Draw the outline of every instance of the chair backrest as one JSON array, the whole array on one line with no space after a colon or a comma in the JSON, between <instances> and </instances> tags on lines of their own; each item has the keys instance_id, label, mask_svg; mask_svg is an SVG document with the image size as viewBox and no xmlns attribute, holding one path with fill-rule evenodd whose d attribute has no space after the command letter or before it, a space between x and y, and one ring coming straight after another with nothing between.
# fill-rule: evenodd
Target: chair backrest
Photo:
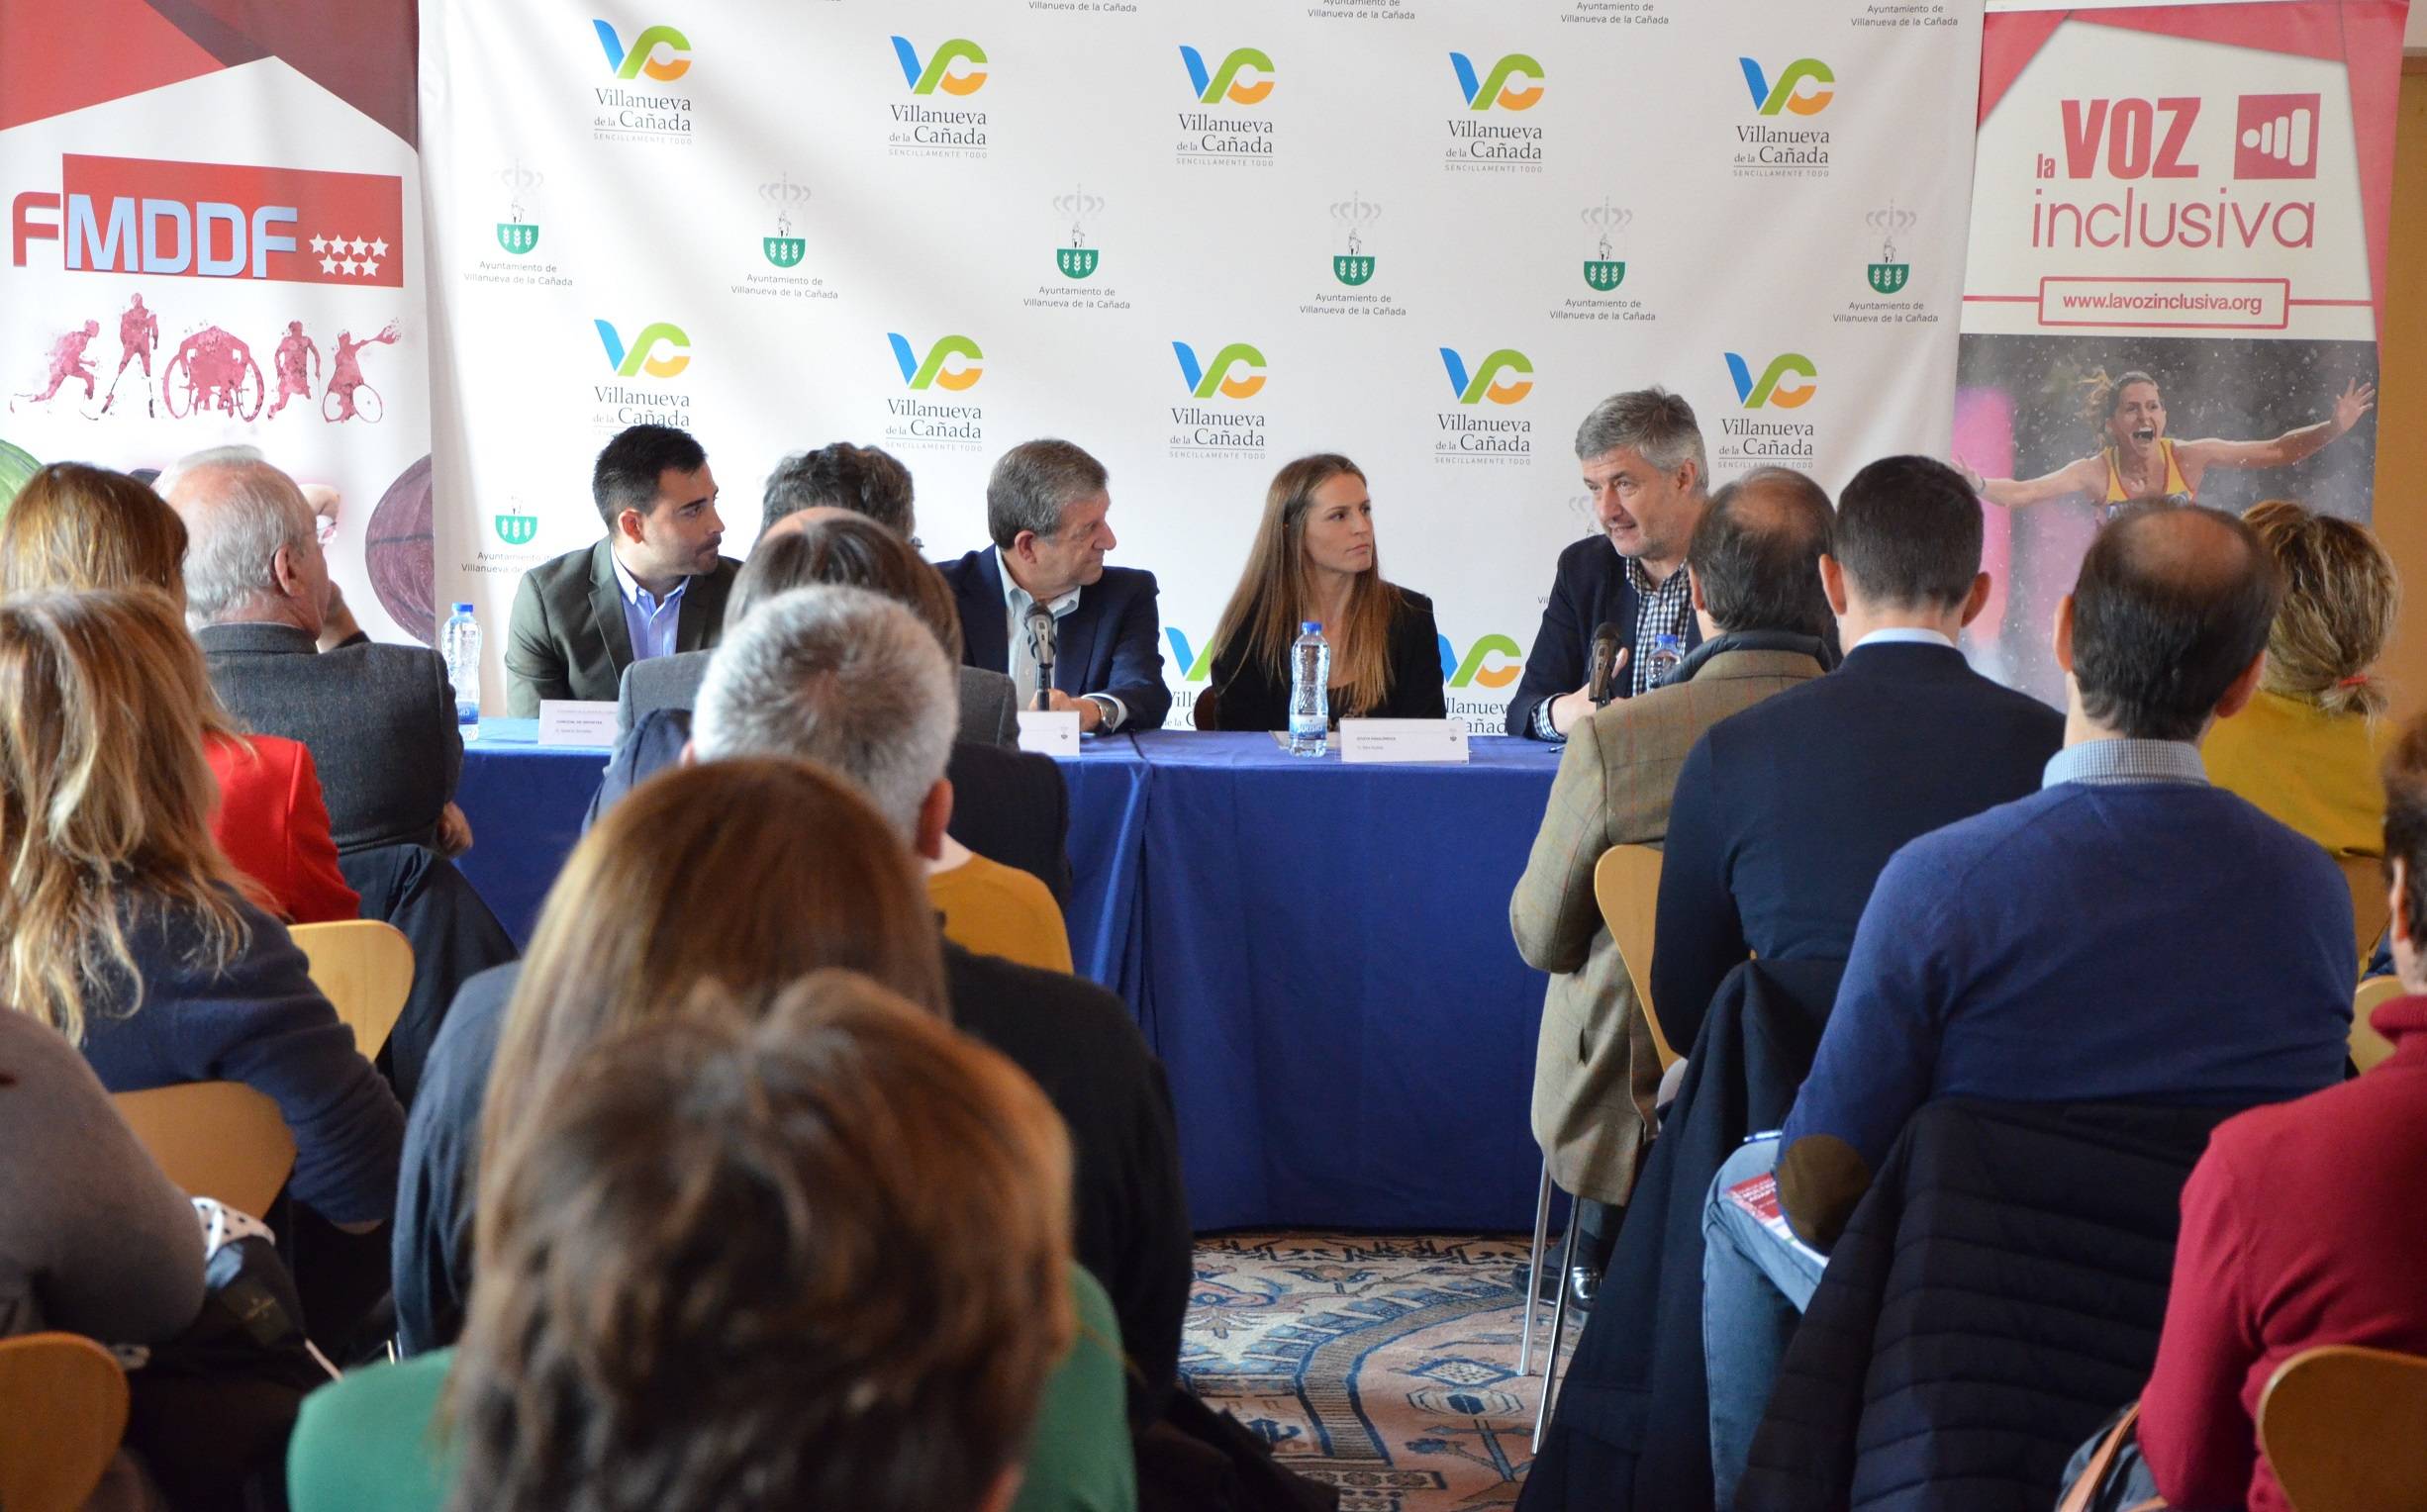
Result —
<instances>
[{"instance_id":1,"label":"chair backrest","mask_svg":"<svg viewBox=\"0 0 2427 1512\"><path fill-rule=\"evenodd\" d=\"M1199 731L1213 731L1218 729L1218 697L1213 689L1209 688L1200 692L1193 704L1191 713L1193 727Z\"/></svg>"},{"instance_id":2,"label":"chair backrest","mask_svg":"<svg viewBox=\"0 0 2427 1512\"><path fill-rule=\"evenodd\" d=\"M2278 1368L2261 1396L2258 1423L2261 1446L2288 1499L2299 1512L2427 1512L2427 1358L2349 1345L2306 1350Z\"/></svg>"},{"instance_id":3,"label":"chair backrest","mask_svg":"<svg viewBox=\"0 0 2427 1512\"><path fill-rule=\"evenodd\" d=\"M2364 968L2390 921L2389 896L2382 860L2377 857L2345 856L2337 859L2352 897L2358 957Z\"/></svg>"},{"instance_id":4,"label":"chair backrest","mask_svg":"<svg viewBox=\"0 0 2427 1512\"><path fill-rule=\"evenodd\" d=\"M1624 963L1664 1072L1680 1058L1680 1053L1669 1044L1653 1011L1648 973L1652 957L1662 852L1648 845L1619 845L1604 852L1595 869L1595 895L1605 924Z\"/></svg>"},{"instance_id":5,"label":"chair backrest","mask_svg":"<svg viewBox=\"0 0 2427 1512\"><path fill-rule=\"evenodd\" d=\"M276 1102L245 1085L228 1082L190 1084L113 1094L112 1102L171 1181L188 1194L207 1196L252 1216L264 1216L287 1181L297 1150Z\"/></svg>"},{"instance_id":6,"label":"chair backrest","mask_svg":"<svg viewBox=\"0 0 2427 1512\"><path fill-rule=\"evenodd\" d=\"M76 1512L93 1492L121 1444L129 1413L129 1390L122 1368L108 1351L87 1338L65 1333L39 1333L0 1341L0 1507L9 1512Z\"/></svg>"},{"instance_id":7,"label":"chair backrest","mask_svg":"<svg viewBox=\"0 0 2427 1512\"><path fill-rule=\"evenodd\" d=\"M306 955L311 978L353 1033L358 1051L367 1058L376 1056L386 1043L410 993L416 968L411 944L402 932L385 921L364 919L292 926L289 934Z\"/></svg>"},{"instance_id":8,"label":"chair backrest","mask_svg":"<svg viewBox=\"0 0 2427 1512\"><path fill-rule=\"evenodd\" d=\"M2349 1053L2358 1070L2365 1073L2389 1057L2393 1050L2392 1044L2370 1025L2369 1017L2378 1005L2404 993L2398 978L2384 975L2364 981L2355 994L2353 1023L2350 1036Z\"/></svg>"}]
</instances>

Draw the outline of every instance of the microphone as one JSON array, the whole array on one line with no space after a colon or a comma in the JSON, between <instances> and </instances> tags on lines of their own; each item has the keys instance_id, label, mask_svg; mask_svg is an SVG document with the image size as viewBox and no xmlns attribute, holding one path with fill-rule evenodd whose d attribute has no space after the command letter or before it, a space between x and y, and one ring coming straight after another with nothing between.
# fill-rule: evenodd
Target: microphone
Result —
<instances>
[{"instance_id":1,"label":"microphone","mask_svg":"<svg viewBox=\"0 0 2427 1512\"><path fill-rule=\"evenodd\" d=\"M1604 621L1594 631L1589 658L1590 673L1588 691L1589 700L1596 709L1605 707L1612 698L1611 684L1621 631L1617 623Z\"/></svg>"},{"instance_id":2,"label":"microphone","mask_svg":"<svg viewBox=\"0 0 2427 1512\"><path fill-rule=\"evenodd\" d=\"M1056 624L1050 610L1042 603L1032 603L1026 617L1026 628L1037 670L1037 685L1032 698L1031 708L1038 710L1048 709L1051 706L1050 694L1054 681Z\"/></svg>"}]
</instances>

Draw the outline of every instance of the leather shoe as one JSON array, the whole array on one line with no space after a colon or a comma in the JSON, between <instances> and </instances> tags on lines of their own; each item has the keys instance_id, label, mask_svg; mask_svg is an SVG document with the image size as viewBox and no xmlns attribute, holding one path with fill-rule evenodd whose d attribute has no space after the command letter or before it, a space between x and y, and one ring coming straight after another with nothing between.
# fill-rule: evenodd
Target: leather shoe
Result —
<instances>
[{"instance_id":1,"label":"leather shoe","mask_svg":"<svg viewBox=\"0 0 2427 1512\"><path fill-rule=\"evenodd\" d=\"M1572 1310L1590 1314L1602 1277L1602 1268L1579 1264L1568 1268L1566 1275L1568 1302Z\"/></svg>"}]
</instances>

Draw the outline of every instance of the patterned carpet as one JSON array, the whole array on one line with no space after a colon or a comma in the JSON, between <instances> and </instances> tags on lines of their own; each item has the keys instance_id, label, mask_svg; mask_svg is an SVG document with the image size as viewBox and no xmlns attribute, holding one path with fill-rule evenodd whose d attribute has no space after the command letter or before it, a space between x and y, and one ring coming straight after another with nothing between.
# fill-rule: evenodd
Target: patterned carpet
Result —
<instances>
[{"instance_id":1,"label":"patterned carpet","mask_svg":"<svg viewBox=\"0 0 2427 1512\"><path fill-rule=\"evenodd\" d=\"M1199 1241L1197 1279L1183 1344L1181 1370L1201 1397L1258 1431L1292 1468L1341 1487L1343 1512L1446 1512L1513 1506L1526 1465L1539 1386L1539 1336L1548 1329L1548 1307L1537 1313L1534 1373L1517 1376L1525 1237L1238 1234ZM1570 1348L1580 1324L1570 1318Z\"/></svg>"}]
</instances>

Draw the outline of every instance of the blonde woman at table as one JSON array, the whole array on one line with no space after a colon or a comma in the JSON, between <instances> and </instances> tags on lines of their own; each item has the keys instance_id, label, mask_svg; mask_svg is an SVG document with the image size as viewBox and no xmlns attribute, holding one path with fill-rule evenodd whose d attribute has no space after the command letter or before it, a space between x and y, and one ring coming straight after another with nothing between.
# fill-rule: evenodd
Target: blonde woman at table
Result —
<instances>
[{"instance_id":1,"label":"blonde woman at table","mask_svg":"<svg viewBox=\"0 0 2427 1512\"><path fill-rule=\"evenodd\" d=\"M1364 473L1346 456L1318 453L1287 463L1274 478L1242 577L1219 620L1212 649L1212 686L1199 705L1199 728L1263 731L1286 727L1290 691L1289 655L1305 621L1319 622L1330 645L1329 716L1443 717L1446 711L1431 600L1386 581L1379 572L1371 497Z\"/></svg>"}]
</instances>

